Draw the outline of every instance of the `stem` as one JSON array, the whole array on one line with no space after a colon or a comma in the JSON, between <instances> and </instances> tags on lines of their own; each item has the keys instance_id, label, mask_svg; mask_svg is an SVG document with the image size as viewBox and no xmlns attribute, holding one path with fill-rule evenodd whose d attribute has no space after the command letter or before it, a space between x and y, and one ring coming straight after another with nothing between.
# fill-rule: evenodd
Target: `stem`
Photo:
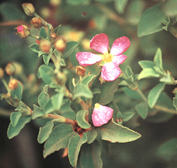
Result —
<instances>
[{"instance_id":1,"label":"stem","mask_svg":"<svg viewBox=\"0 0 177 168\"><path fill-rule=\"evenodd\" d=\"M46 118L60 119L58 120L61 122L62 122L70 124L74 126L75 126L76 122L75 121L61 116L52 114L47 114L43 117Z\"/></svg>"},{"instance_id":2,"label":"stem","mask_svg":"<svg viewBox=\"0 0 177 168\"><path fill-rule=\"evenodd\" d=\"M0 109L0 116L6 117L10 117L11 112L8 111L1 108Z\"/></svg>"},{"instance_id":3,"label":"stem","mask_svg":"<svg viewBox=\"0 0 177 168\"><path fill-rule=\"evenodd\" d=\"M10 91L6 81L4 80L6 79L2 79L2 81L4 85L7 90L8 94Z\"/></svg>"},{"instance_id":4,"label":"stem","mask_svg":"<svg viewBox=\"0 0 177 168\"><path fill-rule=\"evenodd\" d=\"M153 108L158 110L161 111L173 114L177 114L177 111L175 110L169 109L165 107L160 107L162 106L155 105ZM141 90L139 88L136 90L137 92L146 103L148 104L148 100L147 99Z\"/></svg>"}]
</instances>

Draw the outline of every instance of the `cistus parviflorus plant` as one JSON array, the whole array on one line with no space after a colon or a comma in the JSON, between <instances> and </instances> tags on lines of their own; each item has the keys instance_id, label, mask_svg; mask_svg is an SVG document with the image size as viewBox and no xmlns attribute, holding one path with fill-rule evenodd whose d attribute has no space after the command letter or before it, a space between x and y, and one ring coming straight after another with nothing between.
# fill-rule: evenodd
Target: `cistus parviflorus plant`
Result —
<instances>
[{"instance_id":1,"label":"cistus parviflorus plant","mask_svg":"<svg viewBox=\"0 0 177 168\"><path fill-rule=\"evenodd\" d=\"M127 16L130 20L126 22L103 4L100 0L96 0L96 5L104 15L99 14L89 20L88 25L92 31L93 36L89 38L85 38L88 30L82 31L71 31L61 24L55 27L45 19L36 13L34 6L30 3L23 3L22 7L27 16L31 18L30 24L21 24L16 27L16 35L25 40L29 38L34 40L29 46L34 55L38 55L38 61L37 68L26 78L24 71L25 67L19 63L14 61L8 63L4 69L0 67L0 78L6 91L0 95L2 100L6 100L7 103L14 107L14 111L10 115L10 123L7 131L7 135L10 140L19 134L26 124L32 121L39 121L39 132L37 138L38 143L44 144L43 154L44 158L59 150L63 150L63 157L68 157L71 166L79 168L96 168L109 167L110 162L112 162L111 158L115 153L110 144L119 144L121 150L121 144L130 142L132 144L141 139L141 134L134 130L135 126L139 124L137 119L157 121L166 121L176 114L177 102L177 93L176 89L172 90L175 95L173 101L163 92L166 85L176 85L177 83L172 73L164 67L162 59L162 50L158 47L155 48L152 59L145 60L139 60L136 58L141 69L138 74L134 74L131 62L139 46L139 38L148 35L164 30L177 37L176 32L176 20L177 10L171 7L177 5L176 1L171 0L158 3L144 11L141 17L137 16L143 12L143 3L138 0L132 2L117 0L113 2L119 15L124 12L126 5L128 9ZM98 24L105 25L108 18L112 21L118 22L126 31L120 35L115 35L109 39L109 34ZM172 152L170 160L174 159L173 149L170 145L176 145L177 139L173 138L160 146L157 153L163 158L168 153ZM69 0L67 2L70 6L88 5L92 2L88 0L73 1ZM134 25L138 23L137 32L137 36L133 34L134 28L127 26L128 23ZM125 163L129 156L123 149L121 157ZM146 42L142 42L144 53L149 54ZM34 99L32 104L28 101L28 97L24 102L23 98L25 94ZM149 84L146 78L156 80L156 85ZM131 16L131 14L136 7L138 12ZM55 1L51 1L55 10ZM88 13L82 12L83 17ZM155 46L150 45L150 48Z\"/></svg>"}]
</instances>

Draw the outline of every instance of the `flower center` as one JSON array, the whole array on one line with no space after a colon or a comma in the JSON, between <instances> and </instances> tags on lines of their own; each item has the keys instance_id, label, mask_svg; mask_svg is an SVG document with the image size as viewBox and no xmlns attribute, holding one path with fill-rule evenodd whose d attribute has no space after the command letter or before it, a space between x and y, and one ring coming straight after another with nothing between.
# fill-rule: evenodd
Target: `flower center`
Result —
<instances>
[{"instance_id":1,"label":"flower center","mask_svg":"<svg viewBox=\"0 0 177 168\"><path fill-rule=\"evenodd\" d=\"M96 103L95 105L95 109L96 107L98 109L100 105L101 104Z\"/></svg>"},{"instance_id":2,"label":"flower center","mask_svg":"<svg viewBox=\"0 0 177 168\"><path fill-rule=\"evenodd\" d=\"M103 55L103 61L106 63L112 62L113 56L112 54L107 53Z\"/></svg>"}]
</instances>

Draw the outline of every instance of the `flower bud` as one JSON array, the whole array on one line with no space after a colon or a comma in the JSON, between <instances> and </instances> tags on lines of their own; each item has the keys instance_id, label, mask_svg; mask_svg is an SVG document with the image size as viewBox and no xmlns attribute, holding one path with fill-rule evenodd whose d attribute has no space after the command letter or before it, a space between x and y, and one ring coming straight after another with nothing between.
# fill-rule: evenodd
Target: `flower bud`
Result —
<instances>
[{"instance_id":1,"label":"flower bud","mask_svg":"<svg viewBox=\"0 0 177 168\"><path fill-rule=\"evenodd\" d=\"M26 14L26 15L31 16L35 14L35 10L34 6L30 3L23 3L22 5L23 9Z\"/></svg>"},{"instance_id":2,"label":"flower bud","mask_svg":"<svg viewBox=\"0 0 177 168\"><path fill-rule=\"evenodd\" d=\"M17 89L19 85L19 81L13 78L9 81L8 88L9 86L9 89L13 90Z\"/></svg>"},{"instance_id":3,"label":"flower bud","mask_svg":"<svg viewBox=\"0 0 177 168\"><path fill-rule=\"evenodd\" d=\"M50 51L51 45L50 41L46 40L47 39L44 39L40 40L40 42L39 47L41 51L48 53Z\"/></svg>"},{"instance_id":4,"label":"flower bud","mask_svg":"<svg viewBox=\"0 0 177 168\"><path fill-rule=\"evenodd\" d=\"M6 73L9 75L17 74L17 75L22 73L23 69L22 65L16 62L10 62L12 63L8 63L5 68Z\"/></svg>"},{"instance_id":5,"label":"flower bud","mask_svg":"<svg viewBox=\"0 0 177 168\"><path fill-rule=\"evenodd\" d=\"M57 38L59 39L56 39L54 43L54 47L59 51L61 52L65 50L66 46L66 44L62 38Z\"/></svg>"},{"instance_id":6,"label":"flower bud","mask_svg":"<svg viewBox=\"0 0 177 168\"><path fill-rule=\"evenodd\" d=\"M56 39L57 35L56 33L51 33L51 37L52 39Z\"/></svg>"},{"instance_id":7,"label":"flower bud","mask_svg":"<svg viewBox=\"0 0 177 168\"><path fill-rule=\"evenodd\" d=\"M0 66L0 78L1 80L4 76L4 71Z\"/></svg>"},{"instance_id":8,"label":"flower bud","mask_svg":"<svg viewBox=\"0 0 177 168\"><path fill-rule=\"evenodd\" d=\"M61 0L50 0L49 3L50 5L56 7L60 5L61 4Z\"/></svg>"},{"instance_id":9,"label":"flower bud","mask_svg":"<svg viewBox=\"0 0 177 168\"><path fill-rule=\"evenodd\" d=\"M40 28L42 24L42 22L41 18L37 17L35 17L31 20L31 24L35 27L33 28Z\"/></svg>"},{"instance_id":10,"label":"flower bud","mask_svg":"<svg viewBox=\"0 0 177 168\"><path fill-rule=\"evenodd\" d=\"M84 67L80 66L76 66L76 74L80 76L84 76L84 75L86 71L86 69Z\"/></svg>"},{"instance_id":11,"label":"flower bud","mask_svg":"<svg viewBox=\"0 0 177 168\"><path fill-rule=\"evenodd\" d=\"M30 29L25 25L21 25L16 28L17 29L17 33L15 34L19 35L20 38L27 38L30 34Z\"/></svg>"}]
</instances>

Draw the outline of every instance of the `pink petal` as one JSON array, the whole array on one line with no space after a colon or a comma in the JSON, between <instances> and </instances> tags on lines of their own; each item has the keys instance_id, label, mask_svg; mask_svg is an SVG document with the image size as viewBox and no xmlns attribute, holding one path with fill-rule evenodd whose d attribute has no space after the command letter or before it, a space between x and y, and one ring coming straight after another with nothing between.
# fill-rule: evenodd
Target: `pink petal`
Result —
<instances>
[{"instance_id":1,"label":"pink petal","mask_svg":"<svg viewBox=\"0 0 177 168\"><path fill-rule=\"evenodd\" d=\"M96 51L102 53L103 53L103 54L108 52L109 44L109 40L107 35L103 33L99 34L98 34L93 37L90 42L90 48L91 48Z\"/></svg>"},{"instance_id":2,"label":"pink petal","mask_svg":"<svg viewBox=\"0 0 177 168\"><path fill-rule=\"evenodd\" d=\"M122 54L124 52L129 48L130 44L130 40L125 36L118 38L113 42L113 44L111 48L111 52L110 53L115 56Z\"/></svg>"},{"instance_id":3,"label":"pink petal","mask_svg":"<svg viewBox=\"0 0 177 168\"><path fill-rule=\"evenodd\" d=\"M17 27L17 32L19 33L23 31L24 29L25 28L21 25Z\"/></svg>"},{"instance_id":4,"label":"pink petal","mask_svg":"<svg viewBox=\"0 0 177 168\"><path fill-rule=\"evenodd\" d=\"M114 56L112 62L113 63L117 66L123 63L127 58L127 56L125 55L120 55L118 56Z\"/></svg>"},{"instance_id":5,"label":"pink petal","mask_svg":"<svg viewBox=\"0 0 177 168\"><path fill-rule=\"evenodd\" d=\"M113 114L113 109L109 107L100 105L99 108L94 108L92 115L92 117L93 125L97 127L101 126L105 124L112 118Z\"/></svg>"},{"instance_id":6,"label":"pink petal","mask_svg":"<svg viewBox=\"0 0 177 168\"><path fill-rule=\"evenodd\" d=\"M112 63L106 63L102 68L101 72L101 76L104 80L109 81L113 81L118 78L118 77L121 73L121 69L117 66L115 65L111 62Z\"/></svg>"},{"instance_id":7,"label":"pink petal","mask_svg":"<svg viewBox=\"0 0 177 168\"><path fill-rule=\"evenodd\" d=\"M98 62L102 60L101 56L88 52L78 52L76 55L76 57L78 61L81 66L86 66L84 67L91 65L96 64L94 63Z\"/></svg>"}]
</instances>

